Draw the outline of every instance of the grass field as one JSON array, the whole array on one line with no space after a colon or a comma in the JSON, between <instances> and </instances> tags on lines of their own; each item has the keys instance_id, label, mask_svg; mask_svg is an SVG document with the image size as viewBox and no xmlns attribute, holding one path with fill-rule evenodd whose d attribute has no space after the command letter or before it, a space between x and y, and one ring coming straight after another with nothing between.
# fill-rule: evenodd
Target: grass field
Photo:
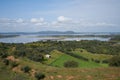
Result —
<instances>
[{"instance_id":1,"label":"grass field","mask_svg":"<svg viewBox=\"0 0 120 80\"><path fill-rule=\"evenodd\" d=\"M89 59L89 61L95 60L99 60L101 62L105 60L107 60L111 58L112 56L113 55L100 54L94 54L87 51L83 49L77 49L74 51L71 52L75 54L83 57Z\"/></svg>"},{"instance_id":2,"label":"grass field","mask_svg":"<svg viewBox=\"0 0 120 80\"><path fill-rule=\"evenodd\" d=\"M66 54L64 54L61 56L49 65L53 66L62 67L63 67L64 63L65 62L71 60L75 61L79 63L79 67L84 68L89 68L102 67L107 67L107 64L100 64L93 62L84 61L80 59L78 59Z\"/></svg>"},{"instance_id":3,"label":"grass field","mask_svg":"<svg viewBox=\"0 0 120 80\"><path fill-rule=\"evenodd\" d=\"M55 61L57 59L65 53L63 53L57 50L54 50L50 52L51 58L48 59L46 58L45 64L49 64L48 65Z\"/></svg>"},{"instance_id":4,"label":"grass field","mask_svg":"<svg viewBox=\"0 0 120 80\"><path fill-rule=\"evenodd\" d=\"M47 73L49 73L45 79L46 80L120 80L120 75L119 71L120 73L120 68L115 68L109 67L111 68L85 68L87 69L83 68L71 68L69 69L67 68L68 69L64 68L55 69L53 68L54 69L49 69L48 68Z\"/></svg>"},{"instance_id":5,"label":"grass field","mask_svg":"<svg viewBox=\"0 0 120 80\"><path fill-rule=\"evenodd\" d=\"M84 61L80 59L78 59L69 55L56 50L53 51L49 54L51 54L51 58L47 59L46 58L45 64L52 66L59 67L64 67L64 63L69 60L71 60L75 61L79 63L79 67L84 68L90 68L101 67L105 67L109 66L106 64L102 64L96 63L92 61Z\"/></svg>"}]
</instances>

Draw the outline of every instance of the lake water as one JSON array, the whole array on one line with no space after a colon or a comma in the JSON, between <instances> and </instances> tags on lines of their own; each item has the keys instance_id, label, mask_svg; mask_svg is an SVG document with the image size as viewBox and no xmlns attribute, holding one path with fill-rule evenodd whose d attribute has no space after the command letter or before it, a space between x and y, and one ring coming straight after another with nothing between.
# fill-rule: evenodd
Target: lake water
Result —
<instances>
[{"instance_id":1,"label":"lake water","mask_svg":"<svg viewBox=\"0 0 120 80\"><path fill-rule=\"evenodd\" d=\"M0 42L9 43L26 43L40 41L51 40L64 41L72 41L77 40L75 41L86 40L98 40L103 41L107 41L111 38L94 37L66 37L62 38L58 37L47 36L43 35L45 36L39 36L38 38L38 35L19 35L21 36L14 37L4 38L0 38Z\"/></svg>"}]
</instances>

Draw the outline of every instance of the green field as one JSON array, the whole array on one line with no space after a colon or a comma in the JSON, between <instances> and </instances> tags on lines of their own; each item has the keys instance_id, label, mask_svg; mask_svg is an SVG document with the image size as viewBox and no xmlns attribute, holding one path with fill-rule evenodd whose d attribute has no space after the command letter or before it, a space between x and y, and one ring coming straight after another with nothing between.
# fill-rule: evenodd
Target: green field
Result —
<instances>
[{"instance_id":1,"label":"green field","mask_svg":"<svg viewBox=\"0 0 120 80\"><path fill-rule=\"evenodd\" d=\"M52 66L63 67L64 63L65 62L71 60L75 61L79 63L79 67L84 68L89 68L102 67L102 66L105 67L108 65L106 64L102 65L104 64L100 64L93 62L89 62L78 59L66 54L65 54L61 56L56 60L52 63L50 65Z\"/></svg>"},{"instance_id":2,"label":"green field","mask_svg":"<svg viewBox=\"0 0 120 80\"><path fill-rule=\"evenodd\" d=\"M88 61L97 60L101 62L105 60L107 60L113 57L111 56L113 55L100 54L94 54L87 51L83 49L77 49L74 51L71 52L79 56L81 56L88 59L90 60Z\"/></svg>"},{"instance_id":3,"label":"green field","mask_svg":"<svg viewBox=\"0 0 120 80\"><path fill-rule=\"evenodd\" d=\"M79 63L79 67L84 68L89 68L102 67L106 67L109 65L105 64L101 64L90 61L85 61L74 57L69 55L56 50L55 50L51 52L51 58L48 59L44 62L47 64L51 66L60 67L64 67L64 63L67 61L71 60L75 61Z\"/></svg>"}]
</instances>

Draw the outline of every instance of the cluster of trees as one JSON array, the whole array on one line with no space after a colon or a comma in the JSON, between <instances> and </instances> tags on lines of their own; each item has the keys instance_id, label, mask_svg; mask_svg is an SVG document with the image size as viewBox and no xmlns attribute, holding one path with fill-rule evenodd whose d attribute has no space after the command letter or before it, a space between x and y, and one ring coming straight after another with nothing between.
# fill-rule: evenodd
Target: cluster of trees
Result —
<instances>
[{"instance_id":1,"label":"cluster of trees","mask_svg":"<svg viewBox=\"0 0 120 80\"><path fill-rule=\"evenodd\" d=\"M109 65L111 66L120 67L120 55L112 57L109 61Z\"/></svg>"}]
</instances>

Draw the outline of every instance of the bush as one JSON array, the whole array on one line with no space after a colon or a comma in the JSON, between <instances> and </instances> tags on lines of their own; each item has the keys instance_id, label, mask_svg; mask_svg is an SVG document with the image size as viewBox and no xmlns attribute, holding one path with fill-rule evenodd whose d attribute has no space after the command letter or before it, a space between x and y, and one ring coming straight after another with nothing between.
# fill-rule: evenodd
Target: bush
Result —
<instances>
[{"instance_id":1,"label":"bush","mask_svg":"<svg viewBox=\"0 0 120 80\"><path fill-rule=\"evenodd\" d=\"M42 62L44 59L43 55L39 54L31 54L31 56L30 54L28 58L34 61L38 62Z\"/></svg>"},{"instance_id":2,"label":"bush","mask_svg":"<svg viewBox=\"0 0 120 80\"><path fill-rule=\"evenodd\" d=\"M28 66L25 66L21 68L22 71L26 73L27 73L32 69Z\"/></svg>"},{"instance_id":3,"label":"bush","mask_svg":"<svg viewBox=\"0 0 120 80\"><path fill-rule=\"evenodd\" d=\"M109 61L109 66L111 66L120 67L120 56L116 56L112 57Z\"/></svg>"},{"instance_id":4,"label":"bush","mask_svg":"<svg viewBox=\"0 0 120 80\"><path fill-rule=\"evenodd\" d=\"M9 55L6 53L2 53L0 54L1 58L5 58Z\"/></svg>"},{"instance_id":5,"label":"bush","mask_svg":"<svg viewBox=\"0 0 120 80\"><path fill-rule=\"evenodd\" d=\"M38 80L45 78L45 75L44 74L39 72L40 73L35 73L35 78Z\"/></svg>"},{"instance_id":6,"label":"bush","mask_svg":"<svg viewBox=\"0 0 120 80\"><path fill-rule=\"evenodd\" d=\"M68 61L64 63L64 67L71 68L78 67L78 62L74 61Z\"/></svg>"},{"instance_id":7,"label":"bush","mask_svg":"<svg viewBox=\"0 0 120 80\"><path fill-rule=\"evenodd\" d=\"M19 65L20 64L14 61L11 61L10 64L12 68L13 68Z\"/></svg>"},{"instance_id":8,"label":"bush","mask_svg":"<svg viewBox=\"0 0 120 80\"><path fill-rule=\"evenodd\" d=\"M9 65L9 60L5 59L4 58L3 62L5 65Z\"/></svg>"}]
</instances>

